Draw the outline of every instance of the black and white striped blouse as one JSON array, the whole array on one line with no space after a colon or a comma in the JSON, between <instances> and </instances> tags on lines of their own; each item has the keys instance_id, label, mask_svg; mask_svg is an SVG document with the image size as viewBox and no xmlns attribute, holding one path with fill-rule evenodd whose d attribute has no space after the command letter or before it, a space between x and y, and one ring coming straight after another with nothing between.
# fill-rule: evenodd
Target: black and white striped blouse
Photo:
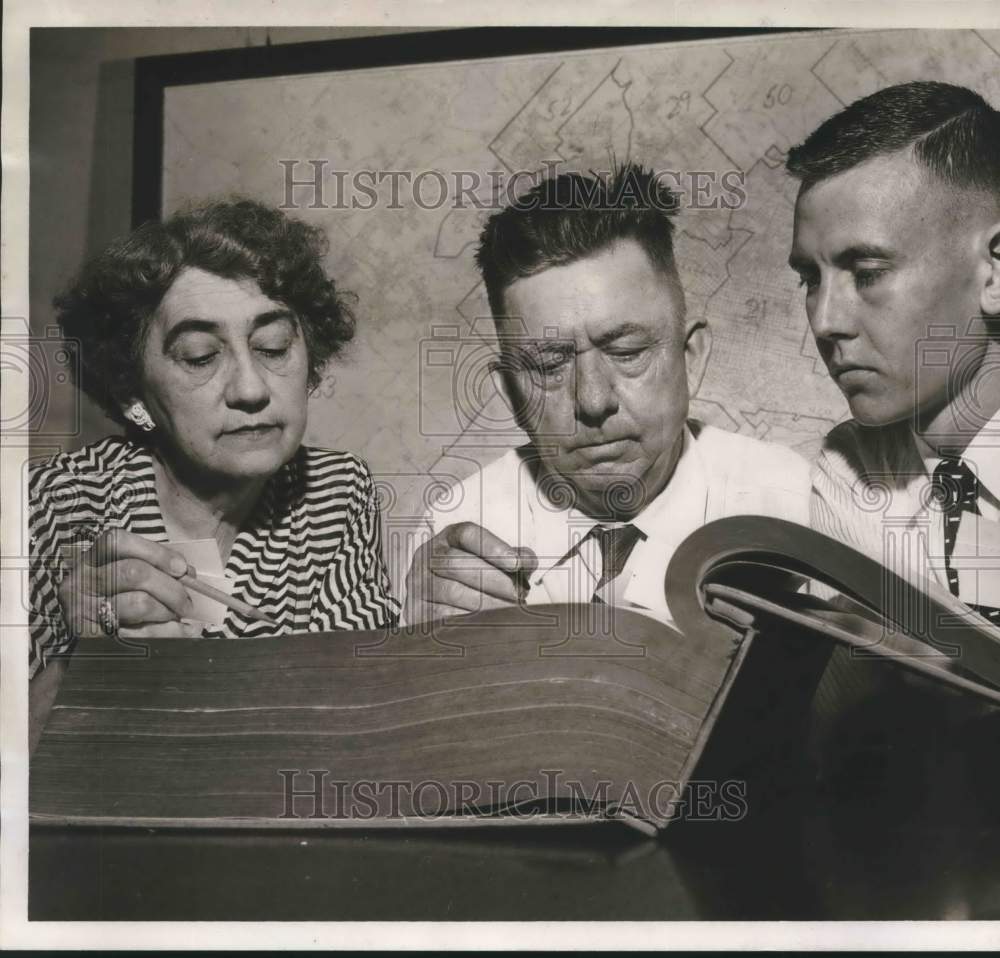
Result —
<instances>
[{"instance_id":1,"label":"black and white striped blouse","mask_svg":"<svg viewBox=\"0 0 1000 958\"><path fill-rule=\"evenodd\" d=\"M234 596L255 607L279 624L281 633L382 628L396 622L400 606L393 596L381 549L380 517L372 477L364 461L349 453L304 447L267 483L256 510L237 536L224 570L235 583ZM60 454L32 468L30 475L30 527L32 542L30 675L34 675L50 656L69 650L75 640L67 631L58 602L57 587L65 573L64 548L92 539L108 528L120 528L161 543L169 541L157 500L152 454L148 448L121 437L109 437L74 452ZM274 635L274 628L228 609L223 625L206 627L204 636L217 638Z\"/></svg>"}]
</instances>

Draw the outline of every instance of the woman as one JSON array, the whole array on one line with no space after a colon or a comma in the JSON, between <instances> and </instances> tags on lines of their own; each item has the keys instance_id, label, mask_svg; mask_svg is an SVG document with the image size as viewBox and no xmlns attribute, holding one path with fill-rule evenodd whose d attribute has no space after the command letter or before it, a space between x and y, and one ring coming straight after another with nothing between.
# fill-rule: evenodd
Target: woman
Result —
<instances>
[{"instance_id":1,"label":"woman","mask_svg":"<svg viewBox=\"0 0 1000 958\"><path fill-rule=\"evenodd\" d=\"M30 519L36 560L32 583L31 674L81 636L115 634L128 638L175 636L243 637L295 631L378 628L395 622L398 612L381 554L379 513L369 468L355 455L303 447L308 392L318 384L324 365L353 337L353 319L321 265L326 241L321 231L252 201L215 204L140 227L89 263L71 289L55 301L63 334L79 348L78 386L126 429L125 437L110 437L72 453L61 454L32 470ZM196 621L192 595L178 579L197 572L178 550L188 540L213 540L233 597L257 610L257 617L222 607L221 622Z\"/></svg>"}]
</instances>

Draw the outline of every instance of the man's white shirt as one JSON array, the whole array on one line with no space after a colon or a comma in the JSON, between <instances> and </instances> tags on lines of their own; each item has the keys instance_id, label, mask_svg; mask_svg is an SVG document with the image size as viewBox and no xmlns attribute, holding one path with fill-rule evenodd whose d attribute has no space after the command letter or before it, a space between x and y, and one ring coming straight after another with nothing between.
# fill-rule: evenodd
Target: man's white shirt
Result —
<instances>
[{"instance_id":1,"label":"man's white shirt","mask_svg":"<svg viewBox=\"0 0 1000 958\"><path fill-rule=\"evenodd\" d=\"M853 421L841 424L829 433L813 471L812 525L818 530L857 548L925 589L937 587L949 591L945 567L944 512L934 499L933 474L941 460L935 457L923 458L909 423L904 422L882 427L864 427ZM981 428L960 456L979 480L978 514L963 512L951 562L959 571L960 597L965 603L1000 607L1000 448L1000 412Z\"/></svg>"},{"instance_id":2,"label":"man's white shirt","mask_svg":"<svg viewBox=\"0 0 1000 958\"><path fill-rule=\"evenodd\" d=\"M766 515L808 525L810 481L808 463L788 448L692 422L684 429L682 453L666 486L631 522L642 534L619 576L600 593L607 602L646 609L665 621L671 621L665 595L666 570L675 551L691 533L712 520L735 515ZM600 522L571 507L571 491L559 482L539 482L538 460L530 444L510 451L459 483L442 500L450 507L430 509L425 516L428 538L453 523L470 522L480 525L511 545L530 548L540 560L525 602L529 604L553 602L590 602L601 574L600 544L589 534Z\"/></svg>"}]
</instances>

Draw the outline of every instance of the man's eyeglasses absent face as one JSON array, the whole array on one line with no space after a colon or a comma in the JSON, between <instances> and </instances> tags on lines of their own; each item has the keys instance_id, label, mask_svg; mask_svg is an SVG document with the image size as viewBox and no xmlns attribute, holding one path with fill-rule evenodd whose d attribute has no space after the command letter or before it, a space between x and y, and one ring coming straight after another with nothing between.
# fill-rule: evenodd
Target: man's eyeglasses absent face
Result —
<instances>
[{"instance_id":1,"label":"man's eyeglasses absent face","mask_svg":"<svg viewBox=\"0 0 1000 958\"><path fill-rule=\"evenodd\" d=\"M951 186L916 161L909 149L873 157L847 170L801 189L796 205L793 242L789 263L801 278L809 321L825 364L848 401L854 418L867 425L886 424L911 417L932 418L968 384L959 381L978 366L989 341L983 316L997 310L993 300L984 294L992 271L988 232L996 214L995 204L983 193ZM918 344L949 324L956 332L948 362L925 364L918 362Z\"/></svg>"}]
</instances>

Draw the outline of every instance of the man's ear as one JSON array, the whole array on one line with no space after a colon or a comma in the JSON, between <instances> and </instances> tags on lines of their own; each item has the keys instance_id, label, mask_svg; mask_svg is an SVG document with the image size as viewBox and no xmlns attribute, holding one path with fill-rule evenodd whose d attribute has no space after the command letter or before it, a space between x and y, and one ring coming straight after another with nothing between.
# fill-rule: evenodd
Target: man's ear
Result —
<instances>
[{"instance_id":1,"label":"man's ear","mask_svg":"<svg viewBox=\"0 0 1000 958\"><path fill-rule=\"evenodd\" d=\"M712 346L712 335L707 323L703 318L690 323L687 330L685 345L685 359L689 397L694 398L698 392L706 370Z\"/></svg>"},{"instance_id":2,"label":"man's ear","mask_svg":"<svg viewBox=\"0 0 1000 958\"><path fill-rule=\"evenodd\" d=\"M1000 319L1000 222L992 225L986 233L986 238L988 246L987 252L990 268L986 281L981 291L980 307L984 315Z\"/></svg>"}]
</instances>

